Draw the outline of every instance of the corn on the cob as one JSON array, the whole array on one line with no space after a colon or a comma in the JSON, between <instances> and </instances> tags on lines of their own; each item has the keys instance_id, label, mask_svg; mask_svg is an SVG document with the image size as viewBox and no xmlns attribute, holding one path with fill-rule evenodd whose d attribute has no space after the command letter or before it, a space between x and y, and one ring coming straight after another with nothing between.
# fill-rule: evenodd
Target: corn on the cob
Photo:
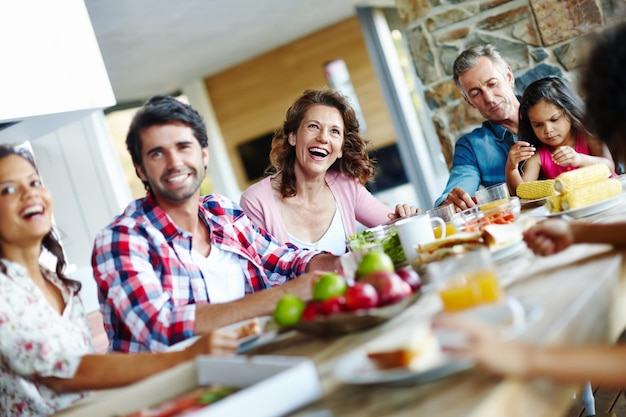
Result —
<instances>
[{"instance_id":1,"label":"corn on the cob","mask_svg":"<svg viewBox=\"0 0 626 417\"><path fill-rule=\"evenodd\" d=\"M559 174L555 180L554 185L555 192L562 194L573 191L591 184L607 179L612 174L605 164L595 164Z\"/></svg>"},{"instance_id":2,"label":"corn on the cob","mask_svg":"<svg viewBox=\"0 0 626 417\"><path fill-rule=\"evenodd\" d=\"M550 213L556 213L562 211L561 206L562 195L554 195L549 197L548 198L544 206Z\"/></svg>"},{"instance_id":3,"label":"corn on the cob","mask_svg":"<svg viewBox=\"0 0 626 417\"><path fill-rule=\"evenodd\" d=\"M576 209L600 202L622 193L623 191L622 186L620 181L616 179L607 179L602 181L594 183L585 187L577 189L563 195L561 203L563 210L569 210Z\"/></svg>"},{"instance_id":4,"label":"corn on the cob","mask_svg":"<svg viewBox=\"0 0 626 417\"><path fill-rule=\"evenodd\" d=\"M516 189L516 193L518 197L525 199L538 199L548 197L555 193L553 186L555 180L549 179L551 180L544 180L530 181L524 182L518 185Z\"/></svg>"}]
</instances>

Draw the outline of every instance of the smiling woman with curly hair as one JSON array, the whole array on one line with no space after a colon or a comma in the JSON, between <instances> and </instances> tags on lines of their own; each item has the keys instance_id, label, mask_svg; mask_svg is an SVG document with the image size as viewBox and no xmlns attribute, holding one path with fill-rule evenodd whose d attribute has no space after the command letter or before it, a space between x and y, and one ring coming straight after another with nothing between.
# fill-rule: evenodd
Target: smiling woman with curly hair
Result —
<instances>
[{"instance_id":1,"label":"smiling woman with curly hair","mask_svg":"<svg viewBox=\"0 0 626 417\"><path fill-rule=\"evenodd\" d=\"M367 227L377 226L390 220L416 213L419 209L409 204L399 204L393 209L379 201L363 185L374 177L374 161L368 157L367 147L368 143L359 133L359 124L353 108L342 94L329 88L307 90L288 108L283 126L276 131L273 140L267 177L250 187L243 193L240 204L254 223L268 231L282 242L292 242L295 246L328 251L338 255L346 253L345 239L356 232L357 221Z\"/></svg>"}]
</instances>

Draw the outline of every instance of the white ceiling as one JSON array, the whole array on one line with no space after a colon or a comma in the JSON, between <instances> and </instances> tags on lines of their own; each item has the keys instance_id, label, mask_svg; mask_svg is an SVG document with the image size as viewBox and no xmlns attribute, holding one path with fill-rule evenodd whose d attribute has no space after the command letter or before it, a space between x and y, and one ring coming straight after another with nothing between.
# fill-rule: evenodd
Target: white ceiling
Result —
<instances>
[{"instance_id":1,"label":"white ceiling","mask_svg":"<svg viewBox=\"0 0 626 417\"><path fill-rule=\"evenodd\" d=\"M154 94L176 92L185 83L220 71L354 15L356 10L352 0L102 0L85 0L107 70L118 104L135 101L142 101Z\"/></svg>"}]
</instances>

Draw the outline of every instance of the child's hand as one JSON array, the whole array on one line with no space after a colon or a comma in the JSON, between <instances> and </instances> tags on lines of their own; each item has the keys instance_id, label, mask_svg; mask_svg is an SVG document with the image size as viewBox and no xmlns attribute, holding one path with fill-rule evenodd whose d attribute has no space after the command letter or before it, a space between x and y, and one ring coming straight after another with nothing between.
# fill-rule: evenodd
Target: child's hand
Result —
<instances>
[{"instance_id":1,"label":"child's hand","mask_svg":"<svg viewBox=\"0 0 626 417\"><path fill-rule=\"evenodd\" d=\"M527 160L535 154L536 148L529 143L524 141L519 141L512 146L509 152L508 159L509 160L507 164L509 163L513 164L514 168L516 169L519 163Z\"/></svg>"},{"instance_id":2,"label":"child's hand","mask_svg":"<svg viewBox=\"0 0 626 417\"><path fill-rule=\"evenodd\" d=\"M568 146L561 146L554 151L552 155L552 159L554 163L560 166L575 166L577 167L581 165L581 157L572 147Z\"/></svg>"}]
</instances>

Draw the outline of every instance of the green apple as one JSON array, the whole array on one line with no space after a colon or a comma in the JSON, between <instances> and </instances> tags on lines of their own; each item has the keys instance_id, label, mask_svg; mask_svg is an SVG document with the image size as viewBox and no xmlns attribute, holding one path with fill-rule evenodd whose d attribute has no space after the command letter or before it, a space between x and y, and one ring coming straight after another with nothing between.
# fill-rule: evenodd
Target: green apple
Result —
<instances>
[{"instance_id":1,"label":"green apple","mask_svg":"<svg viewBox=\"0 0 626 417\"><path fill-rule=\"evenodd\" d=\"M299 322L305 307L305 302L297 296L292 294L284 294L279 300L273 312L273 319L279 326L284 327L295 325Z\"/></svg>"},{"instance_id":2,"label":"green apple","mask_svg":"<svg viewBox=\"0 0 626 417\"><path fill-rule=\"evenodd\" d=\"M363 255L358 264L355 274L357 279L369 274L376 272L394 272L395 268L392 259L386 253L378 251L372 251Z\"/></svg>"},{"instance_id":3,"label":"green apple","mask_svg":"<svg viewBox=\"0 0 626 417\"><path fill-rule=\"evenodd\" d=\"M347 287L347 283L341 275L332 272L328 272L317 278L313 285L312 294L312 299L315 301L323 301L345 294Z\"/></svg>"}]
</instances>

